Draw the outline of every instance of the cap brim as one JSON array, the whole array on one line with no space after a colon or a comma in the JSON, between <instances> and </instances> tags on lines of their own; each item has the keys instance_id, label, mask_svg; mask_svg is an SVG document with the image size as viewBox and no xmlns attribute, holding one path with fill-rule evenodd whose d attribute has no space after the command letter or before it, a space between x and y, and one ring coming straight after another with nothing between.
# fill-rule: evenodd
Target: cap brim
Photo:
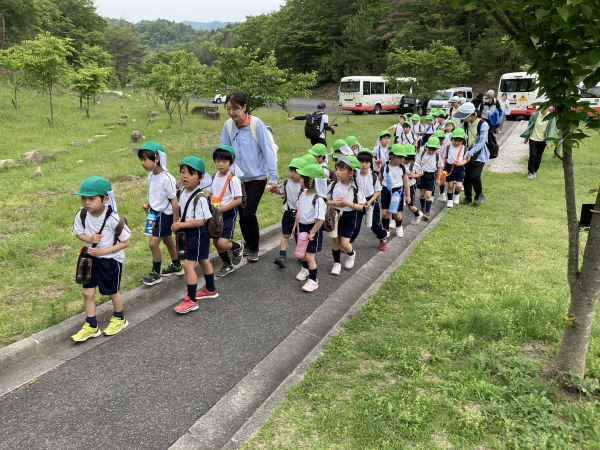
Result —
<instances>
[{"instance_id":1,"label":"cap brim","mask_svg":"<svg viewBox=\"0 0 600 450\"><path fill-rule=\"evenodd\" d=\"M210 153L213 154L214 154L217 149L220 147L217 146L212 147L210 149Z\"/></svg>"},{"instance_id":2,"label":"cap brim","mask_svg":"<svg viewBox=\"0 0 600 450\"><path fill-rule=\"evenodd\" d=\"M470 116L471 114L458 111L453 115L453 119L461 119L461 120L466 118Z\"/></svg>"}]
</instances>

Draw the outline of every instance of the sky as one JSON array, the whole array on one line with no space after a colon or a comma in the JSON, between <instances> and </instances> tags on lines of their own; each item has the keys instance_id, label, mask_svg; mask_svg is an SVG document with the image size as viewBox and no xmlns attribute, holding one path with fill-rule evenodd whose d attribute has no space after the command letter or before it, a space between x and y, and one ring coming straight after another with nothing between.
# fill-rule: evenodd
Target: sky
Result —
<instances>
[{"instance_id":1,"label":"sky","mask_svg":"<svg viewBox=\"0 0 600 450\"><path fill-rule=\"evenodd\" d=\"M136 22L143 20L154 20L160 18L180 22L186 20L200 22L211 22L215 20L222 22L236 22L244 21L247 15L257 15L279 9L279 7L286 0L223 0L219 1L209 0L95 0L99 14L106 17L117 18L125 17L129 21Z\"/></svg>"}]
</instances>

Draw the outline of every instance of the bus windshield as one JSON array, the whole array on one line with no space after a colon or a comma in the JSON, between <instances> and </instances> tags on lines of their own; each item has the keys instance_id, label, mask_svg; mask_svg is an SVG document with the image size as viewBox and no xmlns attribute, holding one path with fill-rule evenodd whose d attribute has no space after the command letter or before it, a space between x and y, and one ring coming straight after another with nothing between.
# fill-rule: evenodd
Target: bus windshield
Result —
<instances>
[{"instance_id":1,"label":"bus windshield","mask_svg":"<svg viewBox=\"0 0 600 450\"><path fill-rule=\"evenodd\" d=\"M355 93L360 92L360 81L350 81L348 82L341 82L340 92L345 93Z\"/></svg>"},{"instance_id":2,"label":"bus windshield","mask_svg":"<svg viewBox=\"0 0 600 450\"><path fill-rule=\"evenodd\" d=\"M503 79L501 82L500 90L507 93L514 92L530 92L534 90L535 80L531 78L522 78L518 79Z\"/></svg>"},{"instance_id":3,"label":"bus windshield","mask_svg":"<svg viewBox=\"0 0 600 450\"><path fill-rule=\"evenodd\" d=\"M450 98L450 93L452 92L446 91L438 91L437 95L435 96L434 100L445 100Z\"/></svg>"}]
</instances>

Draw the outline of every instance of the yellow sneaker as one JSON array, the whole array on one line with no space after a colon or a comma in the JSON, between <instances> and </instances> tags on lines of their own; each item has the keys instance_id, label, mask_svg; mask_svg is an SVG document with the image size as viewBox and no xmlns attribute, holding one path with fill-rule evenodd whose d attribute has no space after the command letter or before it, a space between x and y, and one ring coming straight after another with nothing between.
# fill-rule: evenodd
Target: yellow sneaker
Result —
<instances>
[{"instance_id":1,"label":"yellow sneaker","mask_svg":"<svg viewBox=\"0 0 600 450\"><path fill-rule=\"evenodd\" d=\"M102 334L98 327L92 328L86 321L85 323L80 331L71 337L72 340L76 342L83 342L90 338L98 337Z\"/></svg>"},{"instance_id":2,"label":"yellow sneaker","mask_svg":"<svg viewBox=\"0 0 600 450\"><path fill-rule=\"evenodd\" d=\"M129 325L127 320L119 318L112 315L109 326L104 330L104 334L108 336L117 334Z\"/></svg>"}]
</instances>

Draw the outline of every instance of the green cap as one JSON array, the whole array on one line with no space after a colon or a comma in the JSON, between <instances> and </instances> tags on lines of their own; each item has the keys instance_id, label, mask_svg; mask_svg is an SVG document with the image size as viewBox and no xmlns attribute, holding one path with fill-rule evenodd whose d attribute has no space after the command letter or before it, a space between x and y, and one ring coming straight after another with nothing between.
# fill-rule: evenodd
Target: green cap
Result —
<instances>
[{"instance_id":1,"label":"green cap","mask_svg":"<svg viewBox=\"0 0 600 450\"><path fill-rule=\"evenodd\" d=\"M427 147L432 148L439 148L440 145L439 138L435 137L430 137L427 142Z\"/></svg>"},{"instance_id":2,"label":"green cap","mask_svg":"<svg viewBox=\"0 0 600 450\"><path fill-rule=\"evenodd\" d=\"M456 129L456 123L454 119L449 119L451 120L446 121L446 124L452 124Z\"/></svg>"},{"instance_id":3,"label":"green cap","mask_svg":"<svg viewBox=\"0 0 600 450\"><path fill-rule=\"evenodd\" d=\"M438 138L444 138L445 136L445 132L442 130L439 129L435 131L432 136Z\"/></svg>"},{"instance_id":4,"label":"green cap","mask_svg":"<svg viewBox=\"0 0 600 450\"><path fill-rule=\"evenodd\" d=\"M290 162L289 166L287 167L292 168L299 169L307 165L307 163L304 159L300 158L293 158ZM314 156L313 159L314 161Z\"/></svg>"},{"instance_id":5,"label":"green cap","mask_svg":"<svg viewBox=\"0 0 600 450\"><path fill-rule=\"evenodd\" d=\"M217 147L212 147L210 150L211 154L215 154L213 153L218 149L223 150L229 152L232 156L234 160L236 156L234 150L231 146L227 145L221 145Z\"/></svg>"},{"instance_id":6,"label":"green cap","mask_svg":"<svg viewBox=\"0 0 600 450\"><path fill-rule=\"evenodd\" d=\"M412 144L404 144L404 145L406 156L416 156L416 150L414 145Z\"/></svg>"},{"instance_id":7,"label":"green cap","mask_svg":"<svg viewBox=\"0 0 600 450\"><path fill-rule=\"evenodd\" d=\"M426 120L432 120L434 119L433 115L427 115L426 118Z\"/></svg>"},{"instance_id":8,"label":"green cap","mask_svg":"<svg viewBox=\"0 0 600 450\"><path fill-rule=\"evenodd\" d=\"M327 152L327 149L325 145L320 143L316 143L308 152L312 155L317 156L325 156Z\"/></svg>"},{"instance_id":9,"label":"green cap","mask_svg":"<svg viewBox=\"0 0 600 450\"><path fill-rule=\"evenodd\" d=\"M134 155L138 156L140 150L149 150L153 152L158 154L159 151L165 153L166 153L164 149L161 144L158 143L153 141L151 141L144 144L139 148L134 148L132 151Z\"/></svg>"},{"instance_id":10,"label":"green cap","mask_svg":"<svg viewBox=\"0 0 600 450\"><path fill-rule=\"evenodd\" d=\"M444 116L444 117L446 116L446 112L443 110L438 110L437 113L438 116Z\"/></svg>"},{"instance_id":11,"label":"green cap","mask_svg":"<svg viewBox=\"0 0 600 450\"><path fill-rule=\"evenodd\" d=\"M112 190L111 184L103 178L96 176L86 179L80 186L80 190L71 195L78 195L88 197L92 197L98 195L107 196L108 192Z\"/></svg>"},{"instance_id":12,"label":"green cap","mask_svg":"<svg viewBox=\"0 0 600 450\"><path fill-rule=\"evenodd\" d=\"M346 141L347 145L351 147L358 143L358 139L354 136L350 136L348 137L347 137L345 141Z\"/></svg>"},{"instance_id":13,"label":"green cap","mask_svg":"<svg viewBox=\"0 0 600 450\"><path fill-rule=\"evenodd\" d=\"M316 164L316 160L314 156L311 154L307 154L298 159L301 159L305 161L305 164Z\"/></svg>"},{"instance_id":14,"label":"green cap","mask_svg":"<svg viewBox=\"0 0 600 450\"><path fill-rule=\"evenodd\" d=\"M407 155L405 146L402 144L393 144L391 148L390 153L395 155L397 156L406 157Z\"/></svg>"},{"instance_id":15,"label":"green cap","mask_svg":"<svg viewBox=\"0 0 600 450\"><path fill-rule=\"evenodd\" d=\"M205 169L205 164L203 160L195 156L189 156L185 158L177 165L180 167L183 165L186 165L195 169L201 173L204 174L206 170Z\"/></svg>"},{"instance_id":16,"label":"green cap","mask_svg":"<svg viewBox=\"0 0 600 450\"><path fill-rule=\"evenodd\" d=\"M416 114L414 114L411 118L411 120L415 120L420 121L420 116Z\"/></svg>"},{"instance_id":17,"label":"green cap","mask_svg":"<svg viewBox=\"0 0 600 450\"><path fill-rule=\"evenodd\" d=\"M452 138L459 138L464 140L466 136L465 130L462 128L456 128L452 133Z\"/></svg>"},{"instance_id":18,"label":"green cap","mask_svg":"<svg viewBox=\"0 0 600 450\"><path fill-rule=\"evenodd\" d=\"M323 168L319 165L315 163L316 164L308 164L301 168L296 171L301 175L314 180L317 179L322 179L326 178Z\"/></svg>"},{"instance_id":19,"label":"green cap","mask_svg":"<svg viewBox=\"0 0 600 450\"><path fill-rule=\"evenodd\" d=\"M346 157L350 163L351 168L354 170L360 169L360 163L356 157L354 156L346 156Z\"/></svg>"},{"instance_id":20,"label":"green cap","mask_svg":"<svg viewBox=\"0 0 600 450\"><path fill-rule=\"evenodd\" d=\"M343 147L347 145L346 141L342 139L339 139L334 142L333 147L329 150L334 151L339 150Z\"/></svg>"},{"instance_id":21,"label":"green cap","mask_svg":"<svg viewBox=\"0 0 600 450\"><path fill-rule=\"evenodd\" d=\"M386 136L386 135L391 137L391 133L389 131L385 130L383 131L381 131L379 137L380 139L385 136Z\"/></svg>"}]
</instances>

